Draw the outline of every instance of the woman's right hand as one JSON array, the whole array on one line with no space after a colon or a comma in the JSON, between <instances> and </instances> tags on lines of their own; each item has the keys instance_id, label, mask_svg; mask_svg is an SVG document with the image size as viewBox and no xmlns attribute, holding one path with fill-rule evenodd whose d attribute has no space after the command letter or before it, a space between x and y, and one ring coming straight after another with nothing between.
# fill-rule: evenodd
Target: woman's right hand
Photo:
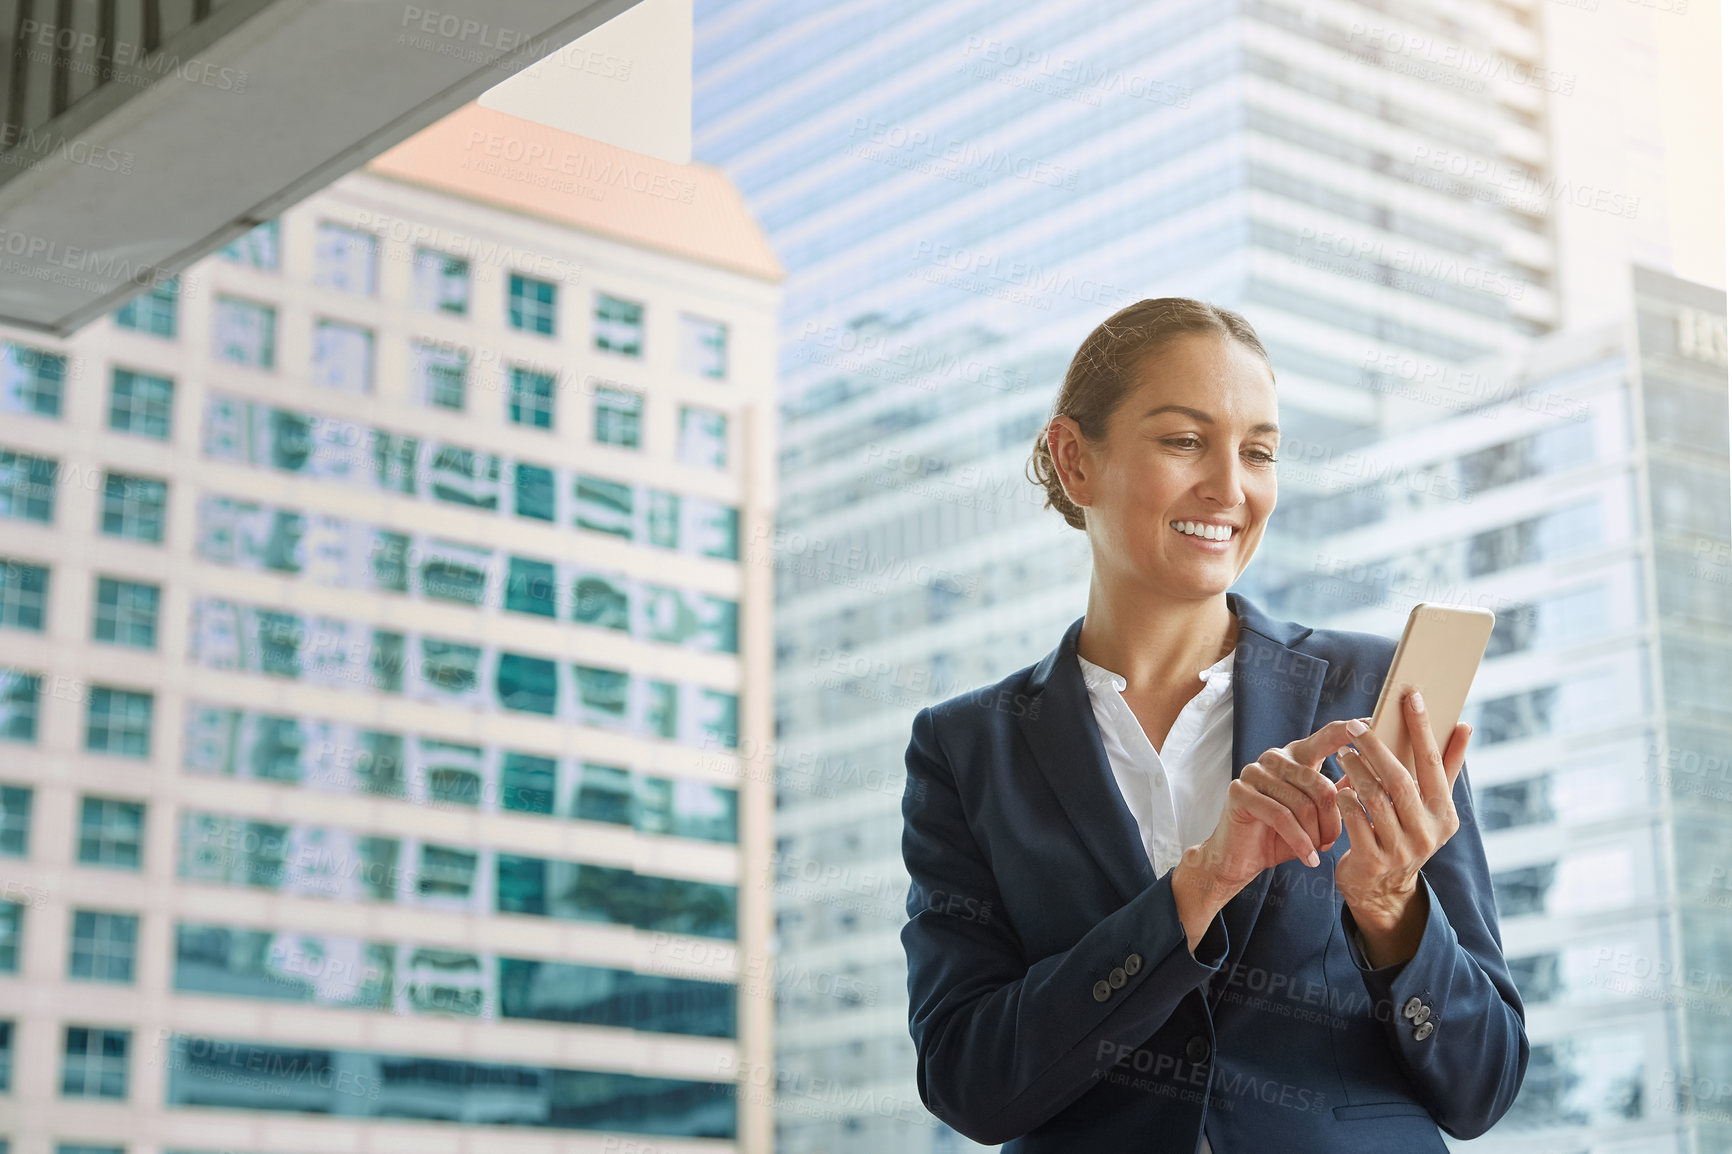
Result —
<instances>
[{"instance_id":1,"label":"woman's right hand","mask_svg":"<svg viewBox=\"0 0 1732 1154\"><path fill-rule=\"evenodd\" d=\"M1342 821L1335 799L1336 785L1318 770L1323 760L1352 741L1347 719L1328 723L1308 737L1265 751L1257 761L1246 765L1229 787L1226 803L1216 828L1204 843L1187 849L1174 876L1175 897L1192 949L1219 909L1262 871L1294 858L1316 866L1318 850L1327 850L1342 833Z\"/></svg>"}]
</instances>

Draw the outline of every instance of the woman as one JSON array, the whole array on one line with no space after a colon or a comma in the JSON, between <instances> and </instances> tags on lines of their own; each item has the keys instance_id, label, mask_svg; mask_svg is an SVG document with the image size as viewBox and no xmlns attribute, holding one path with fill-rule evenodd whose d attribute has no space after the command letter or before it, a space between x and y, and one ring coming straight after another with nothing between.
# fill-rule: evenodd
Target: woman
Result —
<instances>
[{"instance_id":1,"label":"woman","mask_svg":"<svg viewBox=\"0 0 1732 1154\"><path fill-rule=\"evenodd\" d=\"M1445 1151L1438 1127L1461 1139L1483 1134L1509 1109L1529 1060L1524 1013L1501 952L1487 865L1462 771L1470 727L1460 723L1439 751L1416 693L1402 709L1418 753L1412 774L1366 727L1395 646L1383 636L1275 621L1230 587L1250 562L1276 503L1277 396L1267 353L1243 316L1202 302L1166 297L1125 307L1089 335L1075 355L1032 460L1051 507L1088 535L1094 565L1086 611L1043 660L983 689L918 711L907 755L903 853L912 881L904 932L920 1098L936 1116L970 1138L1017 1152L1278 1154Z\"/></svg>"}]
</instances>

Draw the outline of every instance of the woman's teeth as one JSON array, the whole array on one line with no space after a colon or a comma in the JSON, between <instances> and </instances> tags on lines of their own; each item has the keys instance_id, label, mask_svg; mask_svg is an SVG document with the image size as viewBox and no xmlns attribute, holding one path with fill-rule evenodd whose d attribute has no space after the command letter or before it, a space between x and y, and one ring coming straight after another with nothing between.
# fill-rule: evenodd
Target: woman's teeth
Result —
<instances>
[{"instance_id":1,"label":"woman's teeth","mask_svg":"<svg viewBox=\"0 0 1732 1154\"><path fill-rule=\"evenodd\" d=\"M1233 526L1211 525L1199 522L1185 521L1175 521L1168 524L1181 532L1211 540L1227 540L1233 535Z\"/></svg>"}]
</instances>

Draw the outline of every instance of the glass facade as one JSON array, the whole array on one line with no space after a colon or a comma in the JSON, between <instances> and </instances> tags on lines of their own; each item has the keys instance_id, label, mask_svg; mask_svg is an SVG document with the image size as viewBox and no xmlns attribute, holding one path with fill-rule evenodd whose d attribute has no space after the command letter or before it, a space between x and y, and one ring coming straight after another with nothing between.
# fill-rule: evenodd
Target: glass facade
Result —
<instances>
[{"instance_id":1,"label":"glass facade","mask_svg":"<svg viewBox=\"0 0 1732 1154\"><path fill-rule=\"evenodd\" d=\"M725 1139L735 1135L734 1086L730 1083L686 1081L637 1075L374 1052L267 1045L238 1040L178 1035L168 1041L168 1104L177 1107L260 1110L353 1118L437 1120L477 1125L611 1131Z\"/></svg>"},{"instance_id":2,"label":"glass facade","mask_svg":"<svg viewBox=\"0 0 1732 1154\"><path fill-rule=\"evenodd\" d=\"M214 394L207 404L203 453L212 460L240 463L389 493L566 524L680 552L726 560L739 560L739 509L698 496L510 459L467 447L399 434L378 428Z\"/></svg>"}]
</instances>

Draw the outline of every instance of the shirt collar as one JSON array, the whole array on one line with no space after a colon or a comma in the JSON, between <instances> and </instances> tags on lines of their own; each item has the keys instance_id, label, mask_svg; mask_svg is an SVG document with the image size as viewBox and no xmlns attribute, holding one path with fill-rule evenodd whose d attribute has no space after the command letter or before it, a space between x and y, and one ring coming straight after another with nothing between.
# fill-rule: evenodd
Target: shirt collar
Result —
<instances>
[{"instance_id":1,"label":"shirt collar","mask_svg":"<svg viewBox=\"0 0 1732 1154\"><path fill-rule=\"evenodd\" d=\"M1205 683L1204 691L1212 697L1226 691L1231 683L1235 652L1230 650L1218 661L1198 674ZM1122 693L1129 683L1125 678L1084 658L1078 653L1077 660L1081 668L1085 685L1090 691L1109 684L1116 690Z\"/></svg>"}]
</instances>

